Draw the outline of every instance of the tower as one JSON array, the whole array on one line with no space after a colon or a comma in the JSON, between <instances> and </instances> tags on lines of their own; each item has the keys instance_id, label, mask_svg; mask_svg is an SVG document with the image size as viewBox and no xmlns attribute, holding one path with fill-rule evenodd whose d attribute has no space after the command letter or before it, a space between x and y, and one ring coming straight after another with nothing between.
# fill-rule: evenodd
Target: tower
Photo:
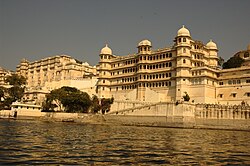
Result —
<instances>
[{"instance_id":1,"label":"tower","mask_svg":"<svg viewBox=\"0 0 250 166\"><path fill-rule=\"evenodd\" d=\"M138 45L138 53L137 74L137 78L139 78L137 89L137 94L136 98L141 101L145 101L146 95L145 97L146 86L146 82L147 82L145 74L147 74L147 70L146 66L148 58L148 57L151 53L151 50L152 46L150 41L148 40L142 40Z\"/></svg>"},{"instance_id":2,"label":"tower","mask_svg":"<svg viewBox=\"0 0 250 166\"><path fill-rule=\"evenodd\" d=\"M191 36L189 30L187 29L183 26L182 28L178 30L177 35L175 39L176 55L176 100L181 100L185 93L185 92L189 93L189 87L190 81L189 83L191 64L191 52L190 54L191 46Z\"/></svg>"},{"instance_id":3,"label":"tower","mask_svg":"<svg viewBox=\"0 0 250 166\"><path fill-rule=\"evenodd\" d=\"M219 59L217 54L218 52L217 46L216 43L215 43L211 40L206 44L207 50L208 48L209 58L209 65L213 67L217 67L218 65L218 59Z\"/></svg>"},{"instance_id":4,"label":"tower","mask_svg":"<svg viewBox=\"0 0 250 166\"><path fill-rule=\"evenodd\" d=\"M110 60L112 57L112 50L108 47L107 43L105 47L101 49L100 53L99 72L99 76L97 88L98 97L101 98L108 98L112 97L109 92L110 82L110 73L111 65Z\"/></svg>"}]
</instances>

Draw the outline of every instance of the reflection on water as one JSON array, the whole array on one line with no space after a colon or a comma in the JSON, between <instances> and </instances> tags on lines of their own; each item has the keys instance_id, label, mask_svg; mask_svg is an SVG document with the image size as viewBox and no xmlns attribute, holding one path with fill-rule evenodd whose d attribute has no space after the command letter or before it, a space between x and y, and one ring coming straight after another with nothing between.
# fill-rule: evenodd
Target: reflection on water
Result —
<instances>
[{"instance_id":1,"label":"reflection on water","mask_svg":"<svg viewBox=\"0 0 250 166\"><path fill-rule=\"evenodd\" d=\"M42 122L40 121L23 121L19 120L15 121L4 120L0 120L0 164L22 164L43 164L86 165L127 165L131 164L140 165L156 165L160 164L167 165L229 165L250 164L250 132L213 130L183 129L176 129L149 127L116 126L102 125L92 125L69 123Z\"/></svg>"}]
</instances>

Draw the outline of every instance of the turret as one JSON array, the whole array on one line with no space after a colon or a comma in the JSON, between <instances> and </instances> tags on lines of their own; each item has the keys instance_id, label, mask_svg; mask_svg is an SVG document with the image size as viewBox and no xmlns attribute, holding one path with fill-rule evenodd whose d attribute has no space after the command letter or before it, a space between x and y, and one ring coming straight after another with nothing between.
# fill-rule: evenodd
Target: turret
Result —
<instances>
[{"instance_id":1,"label":"turret","mask_svg":"<svg viewBox=\"0 0 250 166\"><path fill-rule=\"evenodd\" d=\"M206 45L207 48L209 53L209 59L210 57L209 64L211 66L216 66L214 67L218 66L218 59L219 61L218 56L218 51L216 43L214 43L211 39Z\"/></svg>"},{"instance_id":2,"label":"turret","mask_svg":"<svg viewBox=\"0 0 250 166\"><path fill-rule=\"evenodd\" d=\"M138 54L151 54L151 50L152 46L150 41L148 40L141 40L143 41L139 42L137 49L138 47Z\"/></svg>"},{"instance_id":3,"label":"turret","mask_svg":"<svg viewBox=\"0 0 250 166\"><path fill-rule=\"evenodd\" d=\"M111 59L113 55L112 54L112 50L108 47L107 43L105 47L101 49L100 54L99 74L98 87L98 94L100 98L109 98L109 92L108 90L110 85L110 81L109 79L110 75L110 71L111 67L110 60Z\"/></svg>"},{"instance_id":4,"label":"turret","mask_svg":"<svg viewBox=\"0 0 250 166\"><path fill-rule=\"evenodd\" d=\"M191 51L190 53L191 46L190 42L191 40L191 36L189 30L183 26L183 27L178 30L177 35L175 38L176 56L176 100L181 100L181 99L184 94L184 92L188 92L189 91L188 84L189 86L189 82L191 63Z\"/></svg>"}]
</instances>

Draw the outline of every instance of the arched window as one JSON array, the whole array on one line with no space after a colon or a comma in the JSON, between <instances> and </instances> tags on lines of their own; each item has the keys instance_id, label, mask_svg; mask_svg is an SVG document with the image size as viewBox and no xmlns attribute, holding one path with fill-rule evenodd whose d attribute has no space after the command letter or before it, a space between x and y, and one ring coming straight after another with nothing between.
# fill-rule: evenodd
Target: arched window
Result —
<instances>
[{"instance_id":1,"label":"arched window","mask_svg":"<svg viewBox=\"0 0 250 166\"><path fill-rule=\"evenodd\" d=\"M172 67L172 62L169 62L169 67Z\"/></svg>"},{"instance_id":2,"label":"arched window","mask_svg":"<svg viewBox=\"0 0 250 166\"><path fill-rule=\"evenodd\" d=\"M186 42L186 38L183 38L183 42Z\"/></svg>"},{"instance_id":3,"label":"arched window","mask_svg":"<svg viewBox=\"0 0 250 166\"><path fill-rule=\"evenodd\" d=\"M186 62L186 60L184 58L183 61L184 65Z\"/></svg>"}]
</instances>

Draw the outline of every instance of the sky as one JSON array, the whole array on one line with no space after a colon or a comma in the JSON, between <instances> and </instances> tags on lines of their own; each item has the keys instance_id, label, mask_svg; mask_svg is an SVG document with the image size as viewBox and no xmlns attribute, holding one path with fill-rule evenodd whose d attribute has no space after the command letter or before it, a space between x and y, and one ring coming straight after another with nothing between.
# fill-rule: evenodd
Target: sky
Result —
<instances>
[{"instance_id":1,"label":"sky","mask_svg":"<svg viewBox=\"0 0 250 166\"><path fill-rule=\"evenodd\" d=\"M0 0L0 67L14 71L19 62L24 58L31 62L47 57L65 54L82 61L87 62L91 65L98 65L100 50L107 44L112 50L114 55L125 55L137 52L137 45L141 40L146 39L150 40L154 49L162 48L172 46L178 30L184 25L190 31L192 39L201 41L205 44L211 39L216 43L219 50L219 55L226 60L233 56L237 51L246 50L248 44L250 44L250 0L171 0L66 0Z\"/></svg>"}]
</instances>

